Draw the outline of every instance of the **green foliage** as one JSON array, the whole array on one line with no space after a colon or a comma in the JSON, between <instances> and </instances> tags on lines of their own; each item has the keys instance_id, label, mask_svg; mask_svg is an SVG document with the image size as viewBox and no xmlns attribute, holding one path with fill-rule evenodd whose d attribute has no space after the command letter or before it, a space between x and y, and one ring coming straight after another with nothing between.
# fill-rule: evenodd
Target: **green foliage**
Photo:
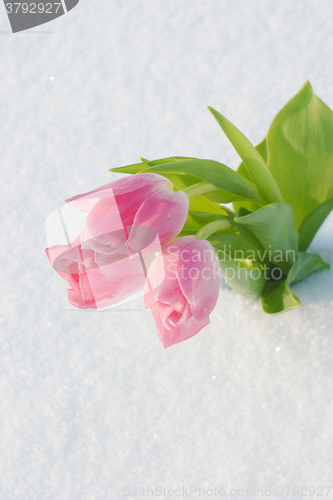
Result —
<instances>
[{"instance_id":1,"label":"green foliage","mask_svg":"<svg viewBox=\"0 0 333 500\"><path fill-rule=\"evenodd\" d=\"M183 228L183 230L188 234L196 234L202 227L210 222L218 220L229 220L229 219L225 212L222 214L216 214L201 212L193 211L189 210L187 219Z\"/></svg>"},{"instance_id":2,"label":"green foliage","mask_svg":"<svg viewBox=\"0 0 333 500\"><path fill-rule=\"evenodd\" d=\"M324 269L329 269L330 265L323 260L320 255L316 253L312 253L300 252L296 261L290 270L288 275L290 284L300 282L310 274L317 271Z\"/></svg>"},{"instance_id":3,"label":"green foliage","mask_svg":"<svg viewBox=\"0 0 333 500\"><path fill-rule=\"evenodd\" d=\"M261 300L263 309L266 313L273 314L284 312L299 307L301 304L299 299L295 294L291 292L290 287L291 283L296 283L302 280L311 273L330 267L328 263L324 262L318 253L304 253L302 252L298 254L298 258L290 269L288 274L285 279L280 282L277 287L270 290L270 284L268 284Z\"/></svg>"},{"instance_id":4,"label":"green foliage","mask_svg":"<svg viewBox=\"0 0 333 500\"><path fill-rule=\"evenodd\" d=\"M208 108L228 138L243 161L249 176L252 181L256 186L263 199L268 203L279 202L284 202L277 184L268 169L261 155L251 143L233 124L217 111L210 107Z\"/></svg>"},{"instance_id":5,"label":"green foliage","mask_svg":"<svg viewBox=\"0 0 333 500\"><path fill-rule=\"evenodd\" d=\"M307 81L298 94L287 103L277 115L273 121L267 137L268 153L268 168L278 184L285 202L293 207L296 230L300 227L307 216L319 205L333 197L333 113L314 93L309 83Z\"/></svg>"},{"instance_id":6,"label":"green foliage","mask_svg":"<svg viewBox=\"0 0 333 500\"><path fill-rule=\"evenodd\" d=\"M244 225L252 231L268 255L270 256L269 261L278 266L286 274L295 261L298 253L298 235L293 226L293 215L291 207L289 205L278 203L274 203L261 208L258 210L242 217L235 217L235 223Z\"/></svg>"},{"instance_id":7,"label":"green foliage","mask_svg":"<svg viewBox=\"0 0 333 500\"><path fill-rule=\"evenodd\" d=\"M299 298L295 294L291 292L288 279L285 279L279 283L279 285L266 295L263 296L261 300L263 309L266 313L275 314L288 311L292 309L298 308L301 304Z\"/></svg>"},{"instance_id":8,"label":"green foliage","mask_svg":"<svg viewBox=\"0 0 333 500\"><path fill-rule=\"evenodd\" d=\"M207 239L215 249L221 250L232 258L235 259L241 259L245 257L249 259L257 260L259 261L265 255L265 251L259 241L252 235L252 237L235 231L225 231L221 232L216 232Z\"/></svg>"},{"instance_id":9,"label":"green foliage","mask_svg":"<svg viewBox=\"0 0 333 500\"><path fill-rule=\"evenodd\" d=\"M259 297L265 287L266 281L260 264L256 261L249 262L247 261L239 261L235 260L227 253L218 248L216 252L219 259L222 274L226 282L239 294L248 299L255 299Z\"/></svg>"},{"instance_id":10,"label":"green foliage","mask_svg":"<svg viewBox=\"0 0 333 500\"><path fill-rule=\"evenodd\" d=\"M333 208L333 197L317 206L307 217L302 223L299 229L299 247L301 251L305 251L309 246L318 230L330 212Z\"/></svg>"},{"instance_id":11,"label":"green foliage","mask_svg":"<svg viewBox=\"0 0 333 500\"><path fill-rule=\"evenodd\" d=\"M242 206L246 208L251 212L253 212L261 207L256 203L251 201L246 202L234 201L233 206L235 211ZM267 144L266 138L259 144L255 148L259 153L262 157L265 163L267 164ZM243 161L238 167L237 172L247 179L251 180Z\"/></svg>"}]
</instances>

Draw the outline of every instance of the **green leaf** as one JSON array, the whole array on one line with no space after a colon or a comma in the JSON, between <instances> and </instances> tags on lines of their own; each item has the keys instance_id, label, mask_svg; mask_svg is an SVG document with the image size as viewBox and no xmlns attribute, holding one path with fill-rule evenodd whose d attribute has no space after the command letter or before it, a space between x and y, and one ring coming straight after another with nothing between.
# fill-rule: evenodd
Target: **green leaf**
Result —
<instances>
[{"instance_id":1,"label":"green leaf","mask_svg":"<svg viewBox=\"0 0 333 500\"><path fill-rule=\"evenodd\" d=\"M198 211L189 210L189 215L201 220L206 224L213 221L226 219L230 220L227 213L228 209L220 206L221 212L220 214L210 213Z\"/></svg>"},{"instance_id":2,"label":"green leaf","mask_svg":"<svg viewBox=\"0 0 333 500\"><path fill-rule=\"evenodd\" d=\"M259 263L255 261L251 262L243 261L239 262L231 258L227 253L220 249L215 249L216 253L219 260L222 274L225 280L233 290L248 299L254 299L259 297L265 286L266 282L263 271Z\"/></svg>"},{"instance_id":3,"label":"green leaf","mask_svg":"<svg viewBox=\"0 0 333 500\"><path fill-rule=\"evenodd\" d=\"M168 179L173 183L173 187L174 191L183 190L189 187L199 183L203 180L198 177L193 175L176 174L163 172L164 173L159 173ZM212 201L215 203L228 203L236 199L243 200L243 197L226 191L218 188L216 190L211 192L206 192L200 197L204 196L206 200L207 199Z\"/></svg>"},{"instance_id":4,"label":"green leaf","mask_svg":"<svg viewBox=\"0 0 333 500\"><path fill-rule=\"evenodd\" d=\"M268 149L268 168L278 184L285 202L293 207L295 219L295 229L299 228L306 217L319 205L333 197L333 113L314 93L308 81L300 91L282 108L273 121L267 137Z\"/></svg>"},{"instance_id":5,"label":"green leaf","mask_svg":"<svg viewBox=\"0 0 333 500\"><path fill-rule=\"evenodd\" d=\"M290 286L292 283L296 283L302 280L309 274L326 268L330 268L329 264L323 261L319 254L313 253L307 253L301 252L289 272L287 277L274 289L274 283L268 283L261 299L263 308L266 313L273 314L281 313L299 307L301 304L299 298L290 290ZM271 285L273 286L273 291L269 290Z\"/></svg>"},{"instance_id":6,"label":"green leaf","mask_svg":"<svg viewBox=\"0 0 333 500\"><path fill-rule=\"evenodd\" d=\"M183 157L175 156L173 157L165 158L151 161L141 158L141 162L121 167L117 167L109 169L109 172L134 174L139 173L143 171L150 166L160 165L164 164L192 159L191 157Z\"/></svg>"},{"instance_id":7,"label":"green leaf","mask_svg":"<svg viewBox=\"0 0 333 500\"><path fill-rule=\"evenodd\" d=\"M233 124L217 111L210 107L208 108L228 138L243 161L246 168L251 179L257 188L263 199L268 203L280 202L283 203L283 199L277 184L268 169L262 157L251 143L240 130L236 128Z\"/></svg>"},{"instance_id":8,"label":"green leaf","mask_svg":"<svg viewBox=\"0 0 333 500\"><path fill-rule=\"evenodd\" d=\"M236 200L243 200L239 203L246 203L247 198L244 197L239 195L222 190L215 190L217 191L207 192L203 195L215 203L219 203L221 204L233 202ZM260 207L259 203L257 206Z\"/></svg>"},{"instance_id":9,"label":"green leaf","mask_svg":"<svg viewBox=\"0 0 333 500\"><path fill-rule=\"evenodd\" d=\"M208 213L217 214L225 214L224 208L217 204L209 200L202 195L203 196L197 196L189 199L189 210L192 211L204 212Z\"/></svg>"},{"instance_id":10,"label":"green leaf","mask_svg":"<svg viewBox=\"0 0 333 500\"><path fill-rule=\"evenodd\" d=\"M273 314L281 313L290 310L300 307L301 304L299 298L293 293L290 290L288 279L286 279L280 283L278 287L266 295L263 296L261 300L263 309L266 313Z\"/></svg>"},{"instance_id":11,"label":"green leaf","mask_svg":"<svg viewBox=\"0 0 333 500\"><path fill-rule=\"evenodd\" d=\"M243 207L247 208L251 213L257 210L261 207L257 203L250 201L234 201L233 204L234 209L236 212L238 208ZM254 148L259 152L263 159L267 165L267 143L266 138ZM238 166L237 172L251 182L251 179L243 162Z\"/></svg>"},{"instance_id":12,"label":"green leaf","mask_svg":"<svg viewBox=\"0 0 333 500\"><path fill-rule=\"evenodd\" d=\"M182 190L183 190L201 181L198 177L190 175L182 175L166 173L164 173L160 175L162 175L168 179L172 182L174 186L173 188L175 191Z\"/></svg>"},{"instance_id":13,"label":"green leaf","mask_svg":"<svg viewBox=\"0 0 333 500\"><path fill-rule=\"evenodd\" d=\"M186 160L195 159L197 158L189 157L174 156L166 158L154 160L147 160L143 159L141 160L145 162L150 165L148 166L153 166L170 163L175 162L183 161Z\"/></svg>"},{"instance_id":14,"label":"green leaf","mask_svg":"<svg viewBox=\"0 0 333 500\"><path fill-rule=\"evenodd\" d=\"M315 235L322 224L333 208L333 197L317 206L306 218L302 223L299 229L299 247L300 251L304 251L308 248L312 241Z\"/></svg>"},{"instance_id":15,"label":"green leaf","mask_svg":"<svg viewBox=\"0 0 333 500\"><path fill-rule=\"evenodd\" d=\"M265 137L255 148L259 153L263 159L267 166L268 158L267 139Z\"/></svg>"},{"instance_id":16,"label":"green leaf","mask_svg":"<svg viewBox=\"0 0 333 500\"><path fill-rule=\"evenodd\" d=\"M290 270L288 274L289 284L296 283L301 281L308 275L314 272L324 269L330 269L330 265L322 259L320 255L316 253L312 253L300 252L296 261Z\"/></svg>"},{"instance_id":17,"label":"green leaf","mask_svg":"<svg viewBox=\"0 0 333 500\"><path fill-rule=\"evenodd\" d=\"M251 214L251 213L248 209L244 207L240 207L234 215L233 213L233 224L238 233L252 243L254 249L258 249L262 250L262 254L258 254L258 260L262 261L266 260L260 256L265 253L261 244L253 232L252 229L245 224L239 223L237 222L238 218L244 217Z\"/></svg>"},{"instance_id":18,"label":"green leaf","mask_svg":"<svg viewBox=\"0 0 333 500\"><path fill-rule=\"evenodd\" d=\"M218 220L229 220L229 217L227 217L225 212L220 214L215 214L193 211L189 211L186 221L183 228L183 231L189 232L192 234L196 234L202 227L210 222Z\"/></svg>"},{"instance_id":19,"label":"green leaf","mask_svg":"<svg viewBox=\"0 0 333 500\"><path fill-rule=\"evenodd\" d=\"M229 231L215 233L208 238L208 240L217 251L221 250L233 259L240 260L260 260L260 256L264 254L264 249L257 239L252 234L252 237L247 235Z\"/></svg>"},{"instance_id":20,"label":"green leaf","mask_svg":"<svg viewBox=\"0 0 333 500\"><path fill-rule=\"evenodd\" d=\"M235 223L244 225L252 231L263 247L265 251L265 255L263 260L267 259L282 269L286 275L296 259L298 251L298 235L294 228L293 221L293 213L290 205L275 203L265 206L254 212L242 217L235 217Z\"/></svg>"},{"instance_id":21,"label":"green leaf","mask_svg":"<svg viewBox=\"0 0 333 500\"><path fill-rule=\"evenodd\" d=\"M149 167L144 171L148 173L151 172L158 173L162 175L171 174L195 176L201 180L213 184L228 194L232 193L238 200L240 196L246 199L254 200L260 203L264 202L253 184L239 174L223 164L212 160L195 159Z\"/></svg>"},{"instance_id":22,"label":"green leaf","mask_svg":"<svg viewBox=\"0 0 333 500\"><path fill-rule=\"evenodd\" d=\"M182 237L192 235L190 236L195 235L195 232L193 231L186 231L182 230L177 236L177 238L181 238Z\"/></svg>"}]
</instances>

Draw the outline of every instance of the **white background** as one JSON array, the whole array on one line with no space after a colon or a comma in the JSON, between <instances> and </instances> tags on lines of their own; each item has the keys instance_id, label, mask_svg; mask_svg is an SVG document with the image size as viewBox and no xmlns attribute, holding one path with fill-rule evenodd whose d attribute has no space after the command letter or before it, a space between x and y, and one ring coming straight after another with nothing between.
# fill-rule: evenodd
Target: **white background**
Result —
<instances>
[{"instance_id":1,"label":"white background","mask_svg":"<svg viewBox=\"0 0 333 500\"><path fill-rule=\"evenodd\" d=\"M54 271L45 256L44 220L69 197L95 188L118 177L107 169L135 162L142 156L150 159L176 155L216 159L236 169L240 161L205 106L210 105L222 112L256 144L264 137L275 114L309 79L317 95L333 108L333 5L331 0L276 1L230 0L109 0L102 2L83 0L67 15L27 33L12 35L4 7L0 6L0 132L1 190L0 485L0 500L124 499L123 488L188 487L239 489L272 487L272 498L278 498L276 485L314 486L332 485L333 396L332 271L324 271L312 276L294 289L302 301L302 308L273 318L263 313L259 304L245 301L224 286L209 326L191 340L163 351L152 318L139 299L127 306L135 310L104 313L68 311L66 284ZM312 246L332 263L332 218L326 222Z\"/></svg>"}]
</instances>

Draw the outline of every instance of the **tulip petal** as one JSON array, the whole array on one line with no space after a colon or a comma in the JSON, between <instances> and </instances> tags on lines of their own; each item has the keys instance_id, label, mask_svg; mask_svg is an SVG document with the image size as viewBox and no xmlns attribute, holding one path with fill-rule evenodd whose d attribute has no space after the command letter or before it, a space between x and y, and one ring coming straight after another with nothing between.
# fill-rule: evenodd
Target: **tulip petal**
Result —
<instances>
[{"instance_id":1,"label":"tulip petal","mask_svg":"<svg viewBox=\"0 0 333 500\"><path fill-rule=\"evenodd\" d=\"M85 227L87 231L87 238L94 238L108 234L118 230L123 230L123 221L118 210L116 199L113 197L103 198L97 201L97 202L89 213L86 219ZM132 214L127 214L126 223L130 223L131 219L130 215L135 216L135 212Z\"/></svg>"},{"instance_id":2,"label":"tulip petal","mask_svg":"<svg viewBox=\"0 0 333 500\"><path fill-rule=\"evenodd\" d=\"M97 201L102 198L108 198L119 197L119 204L126 199L129 200L124 204L133 202L133 196L135 202L138 197L142 204L142 199L157 192L166 185L172 190L173 185L172 182L158 174L148 173L146 174L139 174L126 176L88 192L67 199L66 202L70 204L79 210L88 212L92 210ZM128 194L131 195L127 198L122 198Z\"/></svg>"},{"instance_id":3,"label":"tulip petal","mask_svg":"<svg viewBox=\"0 0 333 500\"><path fill-rule=\"evenodd\" d=\"M189 199L187 195L181 191L175 193L169 190L165 190L157 195L146 199L136 213L133 223L136 226L148 226L155 229L158 233L160 242L162 246L169 242L179 234L183 227L187 218L189 203Z\"/></svg>"},{"instance_id":4,"label":"tulip petal","mask_svg":"<svg viewBox=\"0 0 333 500\"><path fill-rule=\"evenodd\" d=\"M166 318L175 311L172 305L170 305L159 302L159 307L161 315L162 316L165 318Z\"/></svg>"},{"instance_id":5,"label":"tulip petal","mask_svg":"<svg viewBox=\"0 0 333 500\"><path fill-rule=\"evenodd\" d=\"M191 235L189 236L183 237L170 243L162 252L160 252L150 267L147 278L147 283L145 289L145 307L147 308L152 306L157 300L161 300L162 302L172 304L174 299L172 297L175 290L178 292L179 287L177 273L177 264L179 257L179 250L186 244L195 241L197 241L195 236Z\"/></svg>"},{"instance_id":6,"label":"tulip petal","mask_svg":"<svg viewBox=\"0 0 333 500\"><path fill-rule=\"evenodd\" d=\"M121 281L111 299L107 305L113 305L125 299L142 290L144 286L145 281L145 277L141 274L126 276L122 281Z\"/></svg>"},{"instance_id":7,"label":"tulip petal","mask_svg":"<svg viewBox=\"0 0 333 500\"><path fill-rule=\"evenodd\" d=\"M220 276L220 265L214 250L210 243L205 240L197 240L186 245L180 253L180 258L178 264L178 276L179 284L185 297L190 304L193 316L200 322L209 316L216 304L218 297L221 277Z\"/></svg>"},{"instance_id":8,"label":"tulip petal","mask_svg":"<svg viewBox=\"0 0 333 500\"><path fill-rule=\"evenodd\" d=\"M190 304L187 301L184 309L182 313L182 316L178 323L178 327L179 326L187 322L193 316L192 313Z\"/></svg>"},{"instance_id":9,"label":"tulip petal","mask_svg":"<svg viewBox=\"0 0 333 500\"><path fill-rule=\"evenodd\" d=\"M137 256L133 258L127 258L106 264L100 266L100 271L107 281L111 282L119 282L129 276L137 274L142 275L145 279L145 270L142 263L141 259ZM154 257L153 255L146 255L143 257L145 268L147 269L149 268Z\"/></svg>"},{"instance_id":10,"label":"tulip petal","mask_svg":"<svg viewBox=\"0 0 333 500\"><path fill-rule=\"evenodd\" d=\"M152 307L159 299L160 296L165 295L170 292L179 285L175 276L174 280L169 279L168 281L166 278L166 269L164 257L162 252L160 252L150 265L147 276L144 291L144 303L146 308ZM167 303L164 299L162 302Z\"/></svg>"},{"instance_id":11,"label":"tulip petal","mask_svg":"<svg viewBox=\"0 0 333 500\"><path fill-rule=\"evenodd\" d=\"M174 311L168 316L167 321L169 326L170 324L170 329L171 329L176 326L178 326L178 323L182 316L179 312L175 311Z\"/></svg>"},{"instance_id":12,"label":"tulip petal","mask_svg":"<svg viewBox=\"0 0 333 500\"><path fill-rule=\"evenodd\" d=\"M166 327L161 317L159 309L158 304L155 304L151 309L156 325L159 337L163 346L165 349L180 342L182 342L192 337L198 333L202 329L210 323L209 318L206 318L202 321L198 321L193 317L183 325L174 327L171 330Z\"/></svg>"},{"instance_id":13,"label":"tulip petal","mask_svg":"<svg viewBox=\"0 0 333 500\"><path fill-rule=\"evenodd\" d=\"M74 274L75 273L69 274L68 273L62 277L64 277L68 282L72 289L77 292L81 295L80 284L80 276L78 273Z\"/></svg>"},{"instance_id":14,"label":"tulip petal","mask_svg":"<svg viewBox=\"0 0 333 500\"><path fill-rule=\"evenodd\" d=\"M161 295L160 300L164 303L168 305L173 305L177 300L179 293L178 282L176 287L167 293Z\"/></svg>"},{"instance_id":15,"label":"tulip petal","mask_svg":"<svg viewBox=\"0 0 333 500\"><path fill-rule=\"evenodd\" d=\"M95 301L88 303L84 300L81 293L75 290L71 289L67 289L67 293L69 302L75 307L83 309L92 308L96 309L97 307Z\"/></svg>"}]
</instances>

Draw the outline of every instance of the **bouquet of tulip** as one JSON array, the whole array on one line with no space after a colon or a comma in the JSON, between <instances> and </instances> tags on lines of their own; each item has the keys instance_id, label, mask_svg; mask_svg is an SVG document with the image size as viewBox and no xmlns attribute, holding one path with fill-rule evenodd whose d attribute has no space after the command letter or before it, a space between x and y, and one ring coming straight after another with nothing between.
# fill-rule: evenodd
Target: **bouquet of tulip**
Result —
<instances>
[{"instance_id":1,"label":"bouquet of tulip","mask_svg":"<svg viewBox=\"0 0 333 500\"><path fill-rule=\"evenodd\" d=\"M265 313L279 313L301 306L298 298L289 287L313 272L330 267L318 254L309 252L308 248L317 231L333 207L333 112L315 95L308 81L300 91L276 116L265 139L256 147L230 122L215 109L209 109L243 161L236 172L218 161L183 157L174 157L150 161L143 159L139 163L109 171L131 174L92 191L66 200L72 206L87 214L82 231L64 244L51 246L46 251L53 268L70 284L68 300L76 307L100 309L114 305L142 291L146 308L151 309L162 344L165 348L192 337L209 323L209 316L217 302L221 277L244 298L260 299ZM233 210L224 205L233 203Z\"/></svg>"}]
</instances>

